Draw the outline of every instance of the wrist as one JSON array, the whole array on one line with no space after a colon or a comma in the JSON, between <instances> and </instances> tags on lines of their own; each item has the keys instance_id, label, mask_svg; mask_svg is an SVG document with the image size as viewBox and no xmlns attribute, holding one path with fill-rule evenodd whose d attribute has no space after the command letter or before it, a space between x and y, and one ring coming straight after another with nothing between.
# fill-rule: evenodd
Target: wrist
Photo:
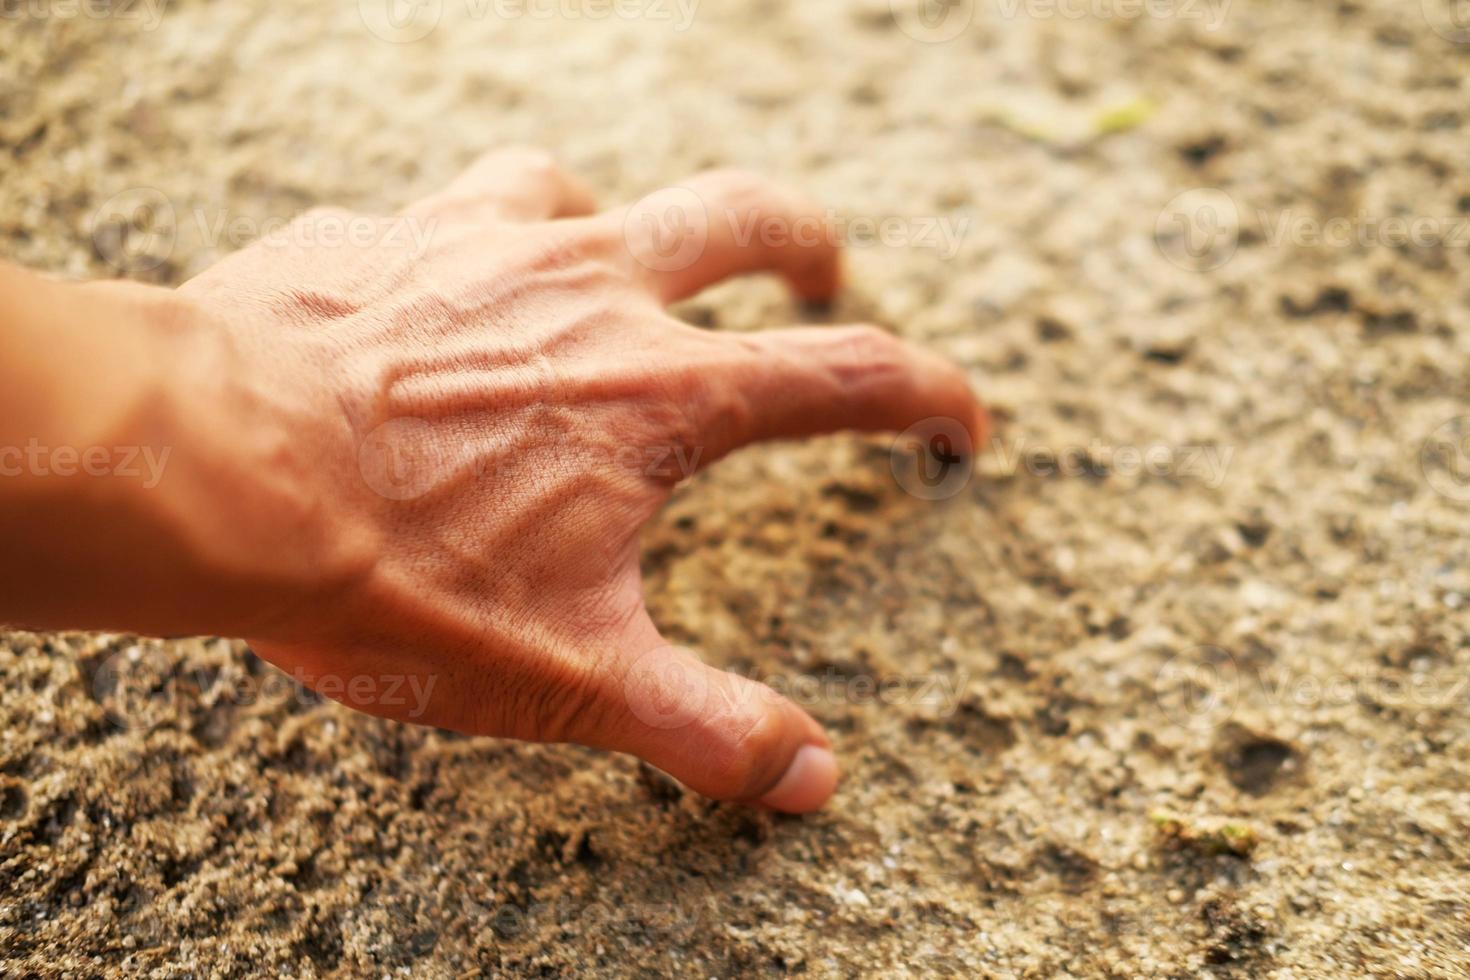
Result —
<instances>
[{"instance_id":1,"label":"wrist","mask_svg":"<svg viewBox=\"0 0 1470 980\"><path fill-rule=\"evenodd\" d=\"M167 290L149 319L169 356L150 426L170 452L168 470L143 507L170 534L197 586L190 592L192 631L267 639L289 634L299 611L336 601L371 569L370 525L344 509L338 488L344 468L355 465L348 426L316 378L297 364L283 363L249 322L181 292Z\"/></svg>"},{"instance_id":2,"label":"wrist","mask_svg":"<svg viewBox=\"0 0 1470 980\"><path fill-rule=\"evenodd\" d=\"M322 478L330 448L305 441L325 426L307 384L270 371L242 329L205 304L173 290L128 283L66 284L0 268L8 324L0 339L0 373L24 377L0 443L0 464L13 464L16 451L31 453L0 480L0 526L16 571L0 573L0 621L36 627L113 629L155 634L265 635L303 604L328 600L367 565L360 533L338 530Z\"/></svg>"},{"instance_id":3,"label":"wrist","mask_svg":"<svg viewBox=\"0 0 1470 980\"><path fill-rule=\"evenodd\" d=\"M171 352L163 338L179 329L166 290L126 283L70 284L10 267L0 268L0 297L6 316L0 339L0 379L7 383L0 451L0 525L18 570L4 574L0 619L24 625L60 628L112 628L152 632L173 631L174 619L158 598L183 586L183 578L174 574L178 551L149 505L158 498L174 449L159 420Z\"/></svg>"}]
</instances>

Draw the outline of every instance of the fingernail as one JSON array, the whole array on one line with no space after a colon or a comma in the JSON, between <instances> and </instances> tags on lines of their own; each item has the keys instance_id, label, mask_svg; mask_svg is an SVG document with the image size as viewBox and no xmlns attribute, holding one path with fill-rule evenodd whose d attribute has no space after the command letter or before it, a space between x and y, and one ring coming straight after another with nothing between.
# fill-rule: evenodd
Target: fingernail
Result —
<instances>
[{"instance_id":1,"label":"fingernail","mask_svg":"<svg viewBox=\"0 0 1470 980\"><path fill-rule=\"evenodd\" d=\"M837 781L838 771L834 755L830 750L820 746L808 744L798 749L786 771L774 787L758 800L761 804L772 809L790 813L805 813L816 809L823 805L832 794Z\"/></svg>"}]
</instances>

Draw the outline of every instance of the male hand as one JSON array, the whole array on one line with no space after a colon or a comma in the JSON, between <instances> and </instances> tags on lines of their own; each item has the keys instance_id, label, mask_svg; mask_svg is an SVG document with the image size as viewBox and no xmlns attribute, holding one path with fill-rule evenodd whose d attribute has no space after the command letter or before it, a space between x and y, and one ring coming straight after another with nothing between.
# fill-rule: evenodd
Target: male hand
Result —
<instances>
[{"instance_id":1,"label":"male hand","mask_svg":"<svg viewBox=\"0 0 1470 980\"><path fill-rule=\"evenodd\" d=\"M315 584L241 612L239 627L259 654L355 709L469 733L589 745L637 755L707 796L802 813L825 803L838 774L828 739L813 718L763 685L713 668L662 639L642 603L638 532L686 472L646 464L660 458L705 466L745 443L840 430L901 430L930 416L957 419L978 447L986 418L960 370L871 326L788 328L753 334L710 333L676 321L663 308L733 274L779 272L803 299L824 300L839 287L839 256L818 211L798 196L741 172L709 172L629 207L597 212L587 190L535 150L490 153L443 191L388 219L314 210L285 230L226 259L180 289L227 338L207 374L232 429L230 458L183 465L188 480L236 503L223 518L192 522L222 569L292 567ZM383 685L352 680L409 677L428 702L386 703ZM786 242L744 229L807 229Z\"/></svg>"}]
</instances>

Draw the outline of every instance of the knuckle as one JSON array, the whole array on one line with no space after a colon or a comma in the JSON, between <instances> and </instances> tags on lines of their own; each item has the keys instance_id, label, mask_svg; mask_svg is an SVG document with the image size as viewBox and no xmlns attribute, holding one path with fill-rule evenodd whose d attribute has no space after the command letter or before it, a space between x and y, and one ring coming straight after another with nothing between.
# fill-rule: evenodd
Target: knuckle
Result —
<instances>
[{"instance_id":1,"label":"knuckle","mask_svg":"<svg viewBox=\"0 0 1470 980\"><path fill-rule=\"evenodd\" d=\"M701 375L700 398L699 404L706 428L728 434L728 441L733 441L750 429L754 413L751 403L739 386L725 376Z\"/></svg>"},{"instance_id":2,"label":"knuckle","mask_svg":"<svg viewBox=\"0 0 1470 980\"><path fill-rule=\"evenodd\" d=\"M829 365L842 380L878 374L896 374L905 371L907 366L907 348L902 340L874 325L858 325L834 331L830 341Z\"/></svg>"},{"instance_id":3,"label":"knuckle","mask_svg":"<svg viewBox=\"0 0 1470 980\"><path fill-rule=\"evenodd\" d=\"M556 224L568 237L576 242L577 251L581 256L599 261L622 282L628 282L628 264L627 248L621 224L613 221L609 215L603 215L564 219Z\"/></svg>"},{"instance_id":4,"label":"knuckle","mask_svg":"<svg viewBox=\"0 0 1470 980\"><path fill-rule=\"evenodd\" d=\"M869 324L862 324L843 329L837 339L840 345L846 348L854 358L869 360L901 360L904 350L904 343L893 334L877 326Z\"/></svg>"},{"instance_id":5,"label":"knuckle","mask_svg":"<svg viewBox=\"0 0 1470 980\"><path fill-rule=\"evenodd\" d=\"M517 144L487 154L488 158L536 176L553 177L560 173L561 168L556 158L550 151L538 146Z\"/></svg>"},{"instance_id":6,"label":"knuckle","mask_svg":"<svg viewBox=\"0 0 1470 980\"><path fill-rule=\"evenodd\" d=\"M702 173L694 181L697 191L718 200L727 207L738 209L765 207L773 196L773 186L767 177L753 171L735 168L723 168Z\"/></svg>"},{"instance_id":7,"label":"knuckle","mask_svg":"<svg viewBox=\"0 0 1470 980\"><path fill-rule=\"evenodd\" d=\"M781 728L780 713L752 703L749 707L732 709L726 716L717 720L722 736L716 739L708 760L710 774L718 785L725 788L725 794L732 799L753 799L769 788L784 760L781 756L785 741Z\"/></svg>"},{"instance_id":8,"label":"knuckle","mask_svg":"<svg viewBox=\"0 0 1470 980\"><path fill-rule=\"evenodd\" d=\"M653 395L642 400L638 409L644 432L644 440L657 448L686 451L697 449L702 439L701 413L696 406L698 400L693 393L695 383L684 370L668 374L655 383L659 388Z\"/></svg>"},{"instance_id":9,"label":"knuckle","mask_svg":"<svg viewBox=\"0 0 1470 980\"><path fill-rule=\"evenodd\" d=\"M514 271L531 278L548 277L561 286L575 285L579 289L591 291L608 288L621 280L616 267L602 255L600 242L580 227L552 226L522 243L511 261ZM582 276L573 283L566 282L569 270L574 270Z\"/></svg>"},{"instance_id":10,"label":"knuckle","mask_svg":"<svg viewBox=\"0 0 1470 980\"><path fill-rule=\"evenodd\" d=\"M709 443L716 447L732 446L740 443L753 424L754 410L740 386L728 371L705 364L687 363L671 375L672 397L661 400L673 402L668 408L670 424L666 423L664 433L672 439L673 447L687 452L704 451Z\"/></svg>"},{"instance_id":11,"label":"knuckle","mask_svg":"<svg viewBox=\"0 0 1470 980\"><path fill-rule=\"evenodd\" d=\"M468 179L461 183L471 192L499 195L507 184L517 189L523 194L528 193L540 196L553 196L566 180L565 172L556 159L549 151L538 147L518 145L491 151L480 158L468 171Z\"/></svg>"}]
</instances>

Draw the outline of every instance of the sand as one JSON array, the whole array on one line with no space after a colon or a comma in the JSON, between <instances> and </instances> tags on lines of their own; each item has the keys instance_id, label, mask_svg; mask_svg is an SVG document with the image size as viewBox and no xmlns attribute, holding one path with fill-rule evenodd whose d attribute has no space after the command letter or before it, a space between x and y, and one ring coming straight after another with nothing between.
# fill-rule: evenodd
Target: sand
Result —
<instances>
[{"instance_id":1,"label":"sand","mask_svg":"<svg viewBox=\"0 0 1470 980\"><path fill-rule=\"evenodd\" d=\"M0 38L0 252L57 274L177 283L308 205L327 203L384 213L438 187L488 145L539 142L616 203L716 164L783 175L849 222L851 287L829 314L798 309L770 280L729 283L679 310L710 330L868 319L957 359L998 411L1001 442L955 496L923 501L894 479L888 438L844 436L745 450L690 482L646 534L648 603L670 639L791 692L830 728L846 777L825 812L791 819L703 801L627 758L403 728L303 696L234 641L9 633L0 648L0 973L12 976L858 976L1463 976L1470 968L1470 616L1470 444L1470 118L1470 42L1436 0L1281 2L962 3L927 27L902 2L700 3L686 24L673 0L607 7L492 6L444 0L390 42L381 4L139 3L104 18L88 5L38 0L8 10Z\"/></svg>"}]
</instances>

